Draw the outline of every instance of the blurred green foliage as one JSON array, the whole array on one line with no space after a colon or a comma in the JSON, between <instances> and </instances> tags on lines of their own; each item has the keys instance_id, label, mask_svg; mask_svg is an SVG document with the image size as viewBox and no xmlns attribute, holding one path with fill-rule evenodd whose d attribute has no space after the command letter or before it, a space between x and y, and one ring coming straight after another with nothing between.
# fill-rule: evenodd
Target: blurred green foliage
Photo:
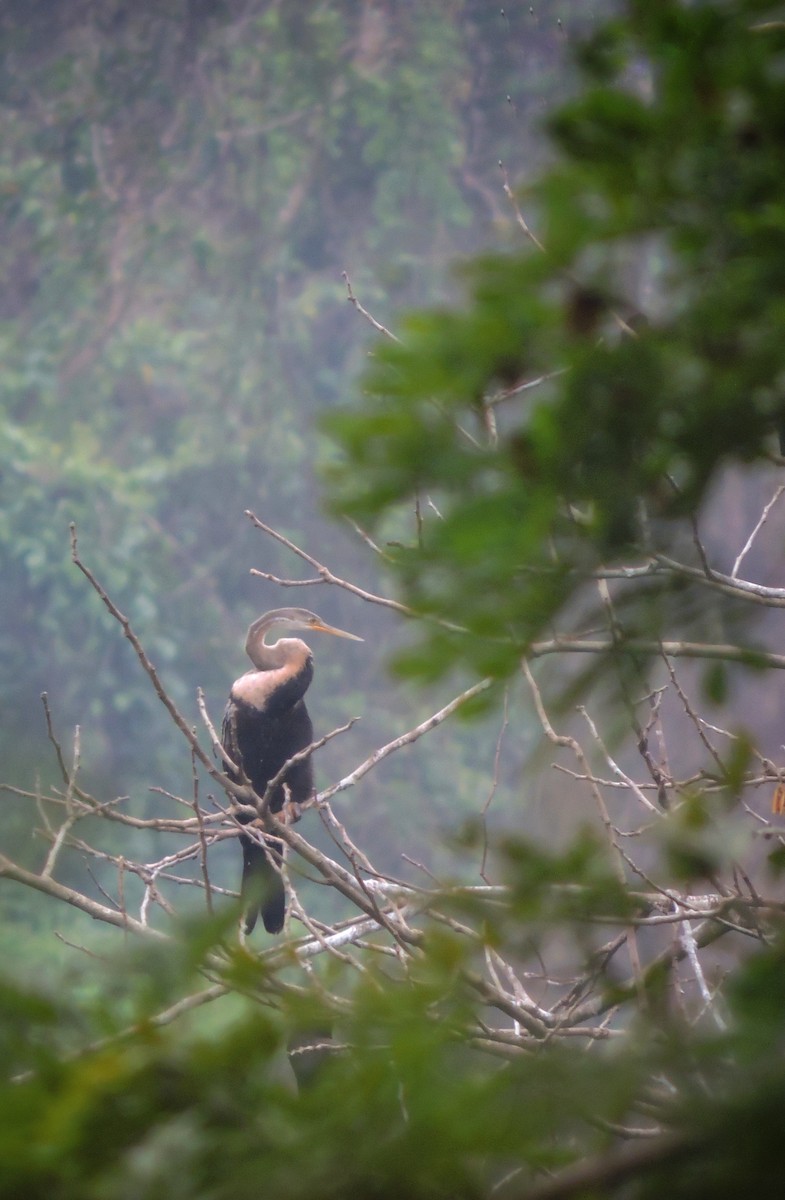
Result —
<instances>
[{"instance_id":1,"label":"blurred green foliage","mask_svg":"<svg viewBox=\"0 0 785 1200\"><path fill-rule=\"evenodd\" d=\"M345 449L330 478L334 507L373 529L384 528L392 509L430 500L439 512L390 556L404 599L416 610L446 624L421 624L417 646L401 663L410 672L433 679L458 662L502 677L517 670L522 648L548 631L569 606L567 634L587 621L585 605L575 609L581 585L596 569L672 551L683 517L693 517L722 464L766 458L777 446L772 434L785 418L785 344L781 335L785 289L785 96L783 27L756 28L777 6L761 3L666 3L634 3L587 41L580 54L587 89L549 119L559 158L536 184L525 187L520 201L544 246L475 260L461 272L469 295L463 307L420 310L399 323L400 344L387 341L377 349L361 403L329 417L326 424ZM628 588L621 612L627 634L683 636L697 614L688 597L675 621L672 582L660 588L653 575ZM470 637L448 632L451 623L469 631Z\"/></svg>"},{"instance_id":2,"label":"blurred green foliage","mask_svg":"<svg viewBox=\"0 0 785 1200\"><path fill-rule=\"evenodd\" d=\"M779 1166L776 1129L782 1093L783 930L734 974L728 1027L689 1021L667 1003L664 972L647 974L643 1006L639 989L626 997L614 989L612 970L598 976L598 1014L631 1002L639 1010L606 1041L546 1038L505 1061L482 1051L483 1022L493 1019L471 983L477 946L444 925L428 925L420 952L406 971L372 953L361 954L362 974L327 956L308 990L223 940L229 928L212 922L180 929L176 945L143 944L72 970L70 991L35 990L7 982L0 991L3 1060L8 1074L0 1086L0 1195L60 1198L182 1197L309 1196L483 1196L502 1186L505 1194L524 1196L568 1164L592 1170L592 1185L578 1181L559 1195L698 1196L735 1196L751 1179L762 1194L776 1194ZM509 868L518 879L524 859L532 878L503 913L487 909L489 944L511 948L514 929L561 937L578 911L531 909L544 884L587 885L580 918L607 917L616 887L589 854L550 855L519 844L510 848ZM329 1049L298 1091L286 1062L287 1048L315 1043ZM613 1131L656 1114L669 1133L641 1142L618 1142ZM643 1144L649 1155L625 1169L626 1152ZM194 997L191 1011L168 1017L186 995ZM467 920L468 910L459 902L452 915Z\"/></svg>"},{"instance_id":3,"label":"blurred green foliage","mask_svg":"<svg viewBox=\"0 0 785 1200\"><path fill-rule=\"evenodd\" d=\"M346 302L344 269L366 304L380 311L444 294L443 264L477 245L504 210L495 175L500 154L515 172L543 153L529 105L563 97L574 75L555 21L521 13L505 20L479 2L376 5L182 0L156 7L115 0L77 0L64 5L8 3L0 12L0 268L5 283L0 301L0 562L0 680L2 777L30 790L54 777L39 697L46 690L67 753L73 726L82 726L83 781L98 794L131 794L137 815L161 811L150 785L188 789L191 766L123 638L69 562L68 524L76 521L83 553L139 633L173 697L194 722L196 687L203 687L216 722L232 679L243 669L242 634L253 615L282 602L279 591L247 576L252 565L289 577L301 564L252 530L242 514L250 508L359 582L378 587L377 568L359 544L322 518L314 464L334 454L316 418L345 397L373 332ZM411 699L391 693L380 673L380 655L368 654L349 683L339 662L321 667L311 703L320 732L362 714L368 748L407 726ZM341 597L306 601L374 645L399 634ZM29 837L29 807L7 803L3 842L28 861L41 850ZM453 745L468 774L458 793L473 804L473 764L481 739L466 735ZM455 809L457 780L430 779L435 808ZM362 754L344 740L327 762L331 772L353 767ZM593 3L575 14L576 34L603 8ZM392 789L406 798L413 787L395 779ZM527 119L511 120L510 104L519 104Z\"/></svg>"},{"instance_id":4,"label":"blurred green foliage","mask_svg":"<svg viewBox=\"0 0 785 1200\"><path fill-rule=\"evenodd\" d=\"M1 633L8 678L57 679L69 706L89 695L107 733L132 728L125 751L109 755L110 776L153 779L161 712L126 680L127 646L104 638L69 567L62 525L76 518L123 607L128 596L152 657L166 665L178 700L197 681L225 692L225 631L235 631L240 589L231 513L259 500L296 536L312 499L310 418L335 401L362 348L327 299L336 243L363 258L371 298L429 291L438 253L472 215L460 173L464 57L485 20L481 5L363 6L382 25L361 28L352 5L191 4L163 13L121 5L9 6L0 18L4 47L0 97L10 116L3 159L8 290L5 324L3 543L9 619ZM695 1014L671 996L665 958L629 983L610 951L598 956L596 925L631 921L639 903L610 868L603 846L583 832L563 850L537 848L521 837L493 840L512 891L504 907L476 897L440 901L448 920L428 920L410 957L358 950L361 971L326 953L308 974L234 944L230 914L175 929L170 941L105 949L50 987L7 980L0 988L0 1195L95 1200L328 1196L497 1197L548 1194L550 1172L576 1170L559 1195L723 1197L778 1194L785 962L780 905L760 914L759 943L732 971L723 1006ZM419 621L421 676L439 677L458 663L505 676L527 642L549 628L596 566L648 547L636 517L641 499L652 509L651 544L667 549L675 521L694 512L723 459L763 457L782 405L783 30L751 31L774 5L631 1L582 51L589 84L552 119L557 158L528 197L546 251L481 259L466 268L471 297L464 310L425 310L402 325L403 346L375 344L367 398L329 421L346 457L331 473L335 508L400 534L416 494L440 510L408 547L384 547L390 571L416 609L469 632ZM492 950L523 963L556 944L576 976L591 979L593 1032L569 1040L548 1030L505 1057L485 1040L493 1019L476 971ZM734 871L733 843L716 835L719 807L694 799L673 823L672 861L685 874ZM469 734L390 790L434 799L422 826L465 784L476 800L483 781ZM298 1093L282 1075L293 1038L330 1029L336 1046ZM557 370L545 387L498 399L498 439L491 438L484 397ZM210 985L230 992L170 1021L169 1007ZM659 633L655 594L625 617L641 633ZM342 697L335 667L334 712L370 695L362 678ZM381 688L369 706L372 738L392 716ZM618 326L641 307L649 319L633 339ZM743 742L727 768L737 784L750 747ZM462 846L474 854L482 832L468 827ZM412 227L411 260L393 249Z\"/></svg>"}]
</instances>

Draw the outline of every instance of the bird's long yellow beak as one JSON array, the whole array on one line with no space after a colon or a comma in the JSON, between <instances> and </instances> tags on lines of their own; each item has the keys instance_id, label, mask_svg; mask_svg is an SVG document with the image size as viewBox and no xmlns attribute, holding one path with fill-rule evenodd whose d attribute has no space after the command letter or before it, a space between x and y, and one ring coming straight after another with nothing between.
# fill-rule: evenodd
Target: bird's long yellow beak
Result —
<instances>
[{"instance_id":1,"label":"bird's long yellow beak","mask_svg":"<svg viewBox=\"0 0 785 1200\"><path fill-rule=\"evenodd\" d=\"M316 631L320 631L340 637L361 642L365 640L363 638L343 630L319 622L312 625L311 628Z\"/></svg>"}]
</instances>

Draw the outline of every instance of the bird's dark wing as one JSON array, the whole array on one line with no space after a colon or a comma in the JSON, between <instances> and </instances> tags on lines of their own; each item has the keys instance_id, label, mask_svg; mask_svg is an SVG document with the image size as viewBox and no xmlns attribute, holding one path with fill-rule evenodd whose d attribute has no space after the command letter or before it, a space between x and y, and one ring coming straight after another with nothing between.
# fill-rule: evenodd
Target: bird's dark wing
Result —
<instances>
[{"instance_id":1,"label":"bird's dark wing","mask_svg":"<svg viewBox=\"0 0 785 1200\"><path fill-rule=\"evenodd\" d=\"M240 892L245 921L246 935L252 932L261 913L265 929L271 933L279 933L283 927L285 915L285 890L281 876L272 861L281 864L282 844L278 839L270 840L265 848L256 836L241 834L239 838L243 857L243 865ZM238 707L231 698L226 707L222 724L221 743L232 761L250 778L256 791L262 783L262 774L258 768L250 771L244 760L238 739ZM241 815L237 819L244 824L252 822L253 818ZM234 771L228 771L229 777L236 777ZM260 795L267 785L265 780Z\"/></svg>"},{"instance_id":2,"label":"bird's dark wing","mask_svg":"<svg viewBox=\"0 0 785 1200\"><path fill-rule=\"evenodd\" d=\"M300 701L284 712L273 715L263 712L230 698L225 711L222 729L222 744L236 765L242 769L260 798L264 796L267 785L291 756L307 746L312 739L312 726L305 705ZM283 848L279 839L268 839L265 848L255 836L240 834L243 857L243 867L241 887L246 933L253 931L260 913L266 930L272 933L281 932L285 916L285 890L279 870ZM280 812L287 796L297 803L304 803L313 792L313 770L309 759L293 766L270 798L270 812ZM248 824L253 818L238 816L240 823Z\"/></svg>"}]
</instances>

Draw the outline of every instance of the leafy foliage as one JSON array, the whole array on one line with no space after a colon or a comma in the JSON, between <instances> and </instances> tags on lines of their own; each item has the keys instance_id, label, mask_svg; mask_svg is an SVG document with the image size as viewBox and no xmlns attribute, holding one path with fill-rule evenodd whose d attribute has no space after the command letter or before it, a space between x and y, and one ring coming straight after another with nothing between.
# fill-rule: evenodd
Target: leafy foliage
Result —
<instances>
[{"instance_id":1,"label":"leafy foliage","mask_svg":"<svg viewBox=\"0 0 785 1200\"><path fill-rule=\"evenodd\" d=\"M545 246L473 262L463 273L470 293L466 308L417 312L400 323L401 343L380 344L366 382L367 402L328 419L346 458L331 474L334 507L369 525L386 517L391 507L429 496L438 511L416 543L394 554L393 569L412 608L469 630L473 637L449 636L432 624L405 666L432 677L457 660L502 676L515 670L523 647L544 634L592 572L631 555L652 563L673 547L677 520L695 514L719 468L729 460L765 459L772 451L772 430L783 421L783 312L785 250L782 196L785 98L782 30L754 25L772 6L757 3L684 5L671 2L630 4L625 17L607 25L581 51L589 88L549 122L561 156L541 181L522 194ZM657 579L651 574L629 596L628 632L661 627L663 607L655 608ZM663 603L674 593L668 580L660 587ZM577 625L574 607L563 633Z\"/></svg>"},{"instance_id":2,"label":"leafy foliage","mask_svg":"<svg viewBox=\"0 0 785 1200\"><path fill-rule=\"evenodd\" d=\"M227 954L221 931L213 925L182 930L181 951L144 949L110 964L122 983L122 1003L112 1011L101 1000L79 1008L68 999L6 985L1 995L6 1064L18 1076L0 1088L3 1146L2 1195L73 1196L249 1196L258 1194L260 1179L271 1196L345 1195L480 1196L509 1173L513 1195L538 1195L537 1175L574 1161L602 1194L653 1195L664 1186L680 1197L704 1196L707 1179L720 1197L735 1195L746 1178L769 1191L777 1180L776 1125L783 1071L771 1049L782 1041L783 978L781 936L737 973L731 991L733 1027L690 1029L669 1012L656 975L647 983L648 1004L637 1019L635 1037L578 1054L557 1039L500 1066L466 1039L477 1009L466 942L456 933L432 931L418 969L404 976L368 956L362 977L334 962L310 996L267 973L241 949ZM641 1103L679 1133L654 1144L650 1162L612 1149L612 1131ZM300 1045L332 1046L297 1094L281 1073L287 1043L295 1059ZM219 998L200 1016L203 973L256 999L241 1005ZM160 1020L161 1007L187 993L198 999L191 1019ZM100 1024L104 1036L86 1053L62 1054ZM575 882L581 873L566 859L550 866ZM599 891L583 912L601 911ZM145 986L143 966L157 980L154 989ZM579 1182L565 1194L583 1194ZM214 1005L230 1006L220 1017ZM667 1077L667 1092L655 1081Z\"/></svg>"},{"instance_id":3,"label":"leafy foliage","mask_svg":"<svg viewBox=\"0 0 785 1200\"><path fill-rule=\"evenodd\" d=\"M560 155L522 201L546 248L470 263L467 308L419 312L402 325L403 343L377 346L362 407L331 419L347 457L332 470L334 506L380 529L379 551L416 615L419 676L441 677L457 664L501 677L522 665L537 718L555 754L573 753L543 843L493 824L503 728L486 772L455 736L420 772L387 775L386 808L414 792L413 842L423 841L436 811L470 792L476 816L454 840L484 881L473 889L418 868L416 886L375 867L322 799L325 851L285 825L294 881L305 871L331 899L300 914L307 935L258 949L236 943L232 900L210 881L205 847L237 829L203 798L195 768L190 800L159 793L147 825L125 799L88 792L58 746L59 783L12 793L40 813L47 863L0 854L0 876L124 931L123 946L92 941L55 987L6 979L0 990L0 1044L7 1073L0 1085L0 1195L55 1198L318 1196L730 1196L778 1189L784 1003L781 831L750 802L782 775L754 740L701 717L672 666L684 645L666 642L654 683L641 667L646 647L695 613L714 619L693 588L744 599L742 580L713 571L696 531L700 508L725 459L764 459L782 406L782 28L752 28L771 5L633 1L580 51L591 86L551 120ZM10 319L28 319L40 342L9 332L5 438L18 476L5 526L16 624L3 632L14 655L33 600L66 677L94 630L74 589L64 588L46 504L105 539L109 589L134 598L154 659L177 666L232 595L223 508L257 480L258 462L286 464L262 484L285 515L309 493L302 416L335 399L347 360L322 322L325 372L296 413L287 406L308 373L297 359L327 288L320 271L331 253L319 216L332 205L347 229L355 218L339 201L356 184L374 217L359 240L381 292L390 240L421 218L461 228L469 208L450 176L426 171L434 151L457 172L463 42L449 21L455 10L480 27L482 9L367 5L357 26L350 5L183 5L181 26L142 9L84 4L56 19L53 44L36 41L46 5L5 24L2 98L20 114L8 151L23 180L25 247L15 279L36 263L36 283ZM616 569L627 594L604 602L610 657L645 781L639 784L583 709L591 755L571 733L554 730L529 660L572 639L591 615L587 583L607 584ZM201 606L164 622L152 578L183 586L161 529L196 563ZM134 691L111 688L111 703L135 724L137 748L151 715ZM55 115L39 129L18 81L21 61ZM733 643L692 649L779 668L783 660ZM154 863L135 851L153 830L187 839ZM192 755L232 802L238 797L180 718ZM687 517L701 566L667 559ZM112 864L113 883L91 888L83 860ZM172 895L194 894L207 916L177 916ZM720 702L739 677L713 674L710 697ZM572 807L581 787L595 804L591 826ZM666 707L673 697L699 758ZM44 253L62 236L64 249L44 271ZM759 587L754 596L780 604L782 590ZM290 123L309 127L310 141L289 138ZM416 497L415 540L402 547L406 531ZM53 320L54 303L74 301L62 323ZM80 858L71 887L64 846ZM261 264L247 254L248 238L264 247ZM187 518L197 488L206 512ZM208 634L199 665L210 678ZM434 263L410 267L415 284Z\"/></svg>"}]
</instances>

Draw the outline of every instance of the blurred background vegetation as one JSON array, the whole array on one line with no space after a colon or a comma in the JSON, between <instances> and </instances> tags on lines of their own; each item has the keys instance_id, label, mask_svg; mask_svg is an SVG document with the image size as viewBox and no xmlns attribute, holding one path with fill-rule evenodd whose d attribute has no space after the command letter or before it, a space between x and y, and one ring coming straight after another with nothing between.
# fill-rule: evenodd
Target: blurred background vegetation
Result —
<instances>
[{"instance_id":1,"label":"blurred background vegetation","mask_svg":"<svg viewBox=\"0 0 785 1200\"><path fill-rule=\"evenodd\" d=\"M56 772L39 698L46 690L65 758L79 724L84 786L144 817L192 793L192 763L120 632L70 561L68 522L77 522L81 553L134 624L168 689L195 725L197 686L218 721L251 618L268 607L303 602L367 643L320 652L309 704L319 733L357 715L363 722L318 758L323 783L427 715L480 673L512 676L533 639L573 633L597 613L581 590L601 570L657 560L602 620L617 642L696 635L737 649L778 644L779 611L741 623L739 592L726 597L708 565L729 572L780 470L774 435L783 413L785 277L783 12L773 3L584 2L491 7L476 0L328 2L170 0L157 5L28 2L0 9L0 255L5 285L0 301L3 781L43 795ZM197 889L189 916L146 939L93 934L85 917L4 880L0 1044L12 1081L0 1086L0 1195L46 1197L463 1196L778 1194L784 995L780 836L755 790L774 786L781 747L779 687L756 674L719 670L685 676L712 720L702 723L678 694L687 740L662 699L663 746L675 729L672 778L689 779L631 830L614 810L628 858L586 826L574 779L552 784L538 830L539 778L520 769L536 739L533 710L493 687L487 708L373 772L351 798L351 835L382 869L403 875L402 849L445 874L463 863L476 879L487 841L509 889L503 905L448 895L441 923L418 910L416 934L356 959L325 954L312 971L279 952L238 947L230 904L206 919ZM411 622L328 588L279 589L248 571L300 578L310 570L243 517L248 508L354 583L399 594L430 618ZM649 666L634 652L629 673L597 655L590 670L616 743L633 718ZM42 817L11 793L4 800L2 852L40 870L46 840L30 836ZM330 1033L337 1053L298 1095L279 1072L294 1039ZM782 517L744 562L751 579L779 584ZM149 862L153 838L97 824L83 835ZM100 898L85 857L72 851L58 862L58 878ZM528 244L504 189L500 159L545 247ZM404 338L392 345L347 303L343 271L366 309ZM236 882L236 845L211 850L216 882ZM703 921L672 892L710 891L716 906ZM343 516L370 528L385 551L377 557ZM324 518L320 473L326 471L336 522ZM614 771L597 735L591 771ZM121 881L129 911L139 904L139 881ZM517 386L558 370L532 398ZM391 682L385 663L397 651L405 674ZM411 518L414 502L431 506L423 530ZM731 930L719 956L697 956ZM576 669L556 667L562 695ZM631 927L643 923L636 965ZM55 930L89 953L54 942Z\"/></svg>"},{"instance_id":2,"label":"blurred background vegetation","mask_svg":"<svg viewBox=\"0 0 785 1200\"><path fill-rule=\"evenodd\" d=\"M46 690L63 743L81 725L85 779L100 792L131 795L137 816L157 811L150 784L182 791L191 766L126 645L70 563L67 524L77 522L82 552L131 619L174 697L196 721L195 688L202 686L217 721L231 680L244 668L242 641L249 619L269 607L299 601L367 637L367 651L352 658L350 678L337 655L320 667L311 703L320 731L362 715L356 736L325 757L326 771L349 767L429 704L390 687L383 667L401 622L333 594L281 592L249 576L252 565L287 577L303 573L291 554L253 530L242 513L250 508L338 571L372 587L380 586L378 565L351 531L323 517L318 469L335 457L319 418L352 394L376 334L347 303L342 271L378 319L389 321L397 308L452 295L449 263L487 243L504 244L515 220L502 192L498 159L517 180L532 175L545 158L541 117L575 85L567 41L587 31L607 4L566 4L561 25L549 5L500 12L483 3L301 3L193 0L151 5L77 2L7 4L0 14L0 257L2 261L0 419L0 550L3 566L0 674L4 779L26 787L53 774L39 694ZM385 803L363 802L362 833L385 845L414 811L406 800L428 788L434 825L476 799L477 778L489 762L482 738L445 733L456 772L448 779L423 761L388 779ZM36 861L26 822L10 804L3 837L28 861Z\"/></svg>"}]
</instances>

